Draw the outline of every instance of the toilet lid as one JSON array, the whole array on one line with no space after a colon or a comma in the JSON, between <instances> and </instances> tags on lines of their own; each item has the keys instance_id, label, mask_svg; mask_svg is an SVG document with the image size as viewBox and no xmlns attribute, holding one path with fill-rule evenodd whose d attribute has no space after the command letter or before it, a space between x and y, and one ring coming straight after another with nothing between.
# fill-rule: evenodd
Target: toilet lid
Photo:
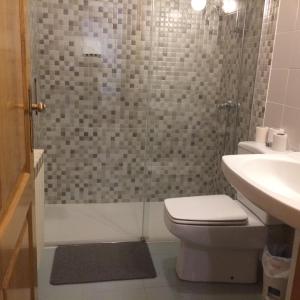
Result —
<instances>
[{"instance_id":1,"label":"toilet lid","mask_svg":"<svg viewBox=\"0 0 300 300\"><path fill-rule=\"evenodd\" d=\"M248 218L246 213L237 202L225 195L213 195L211 196L197 196L193 197L171 198L165 200L165 207L168 214L175 223L204 225L240 225L247 224Z\"/></svg>"}]
</instances>

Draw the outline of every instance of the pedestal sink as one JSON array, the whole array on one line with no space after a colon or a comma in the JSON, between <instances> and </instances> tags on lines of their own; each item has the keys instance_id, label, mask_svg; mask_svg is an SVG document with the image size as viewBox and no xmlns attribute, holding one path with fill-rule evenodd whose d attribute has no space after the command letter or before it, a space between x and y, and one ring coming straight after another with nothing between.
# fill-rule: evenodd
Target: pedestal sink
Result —
<instances>
[{"instance_id":1,"label":"pedestal sink","mask_svg":"<svg viewBox=\"0 0 300 300\"><path fill-rule=\"evenodd\" d=\"M277 218L283 222L295 228L300 229L300 152L289 152L282 154L234 155L230 156L224 156L222 160L222 168L225 175L229 182L248 199L271 215Z\"/></svg>"},{"instance_id":2,"label":"pedestal sink","mask_svg":"<svg viewBox=\"0 0 300 300\"><path fill-rule=\"evenodd\" d=\"M299 290L300 270L300 175L300 153L291 152L280 154L260 154L224 156L222 160L222 169L227 180L239 191L252 202L269 214L296 229L295 234L292 259L291 268L288 285L286 300L298 300Z\"/></svg>"}]
</instances>

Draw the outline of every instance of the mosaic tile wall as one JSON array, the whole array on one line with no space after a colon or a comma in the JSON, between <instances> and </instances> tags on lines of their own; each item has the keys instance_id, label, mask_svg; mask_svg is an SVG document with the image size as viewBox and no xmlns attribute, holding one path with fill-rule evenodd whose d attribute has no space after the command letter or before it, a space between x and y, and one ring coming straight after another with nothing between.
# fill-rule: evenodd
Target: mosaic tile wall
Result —
<instances>
[{"instance_id":1,"label":"mosaic tile wall","mask_svg":"<svg viewBox=\"0 0 300 300\"><path fill-rule=\"evenodd\" d=\"M269 78L271 66L273 50L273 45L275 37L276 24L279 5L279 0L265 0L265 5L264 10L262 30L257 67L255 86L253 101L249 134L250 139L255 139L255 130L256 126L262 126L264 118L267 93Z\"/></svg>"},{"instance_id":2,"label":"mosaic tile wall","mask_svg":"<svg viewBox=\"0 0 300 300\"><path fill-rule=\"evenodd\" d=\"M221 123L228 125L223 129L224 134L220 133L220 142L223 146L219 148L219 156L236 153L238 141L247 140L251 115L251 110L254 88L260 38L264 4L264 0L257 1L247 1L240 4L239 18L236 20L229 17L224 27L224 33L220 35L223 37L223 42L221 47L225 53L235 53L234 55L226 56L228 61L223 69L222 83L220 92L221 98L227 101L238 102L240 106L231 108L229 116L223 113L224 118ZM233 196L234 192L227 182L222 173L219 159L217 162L217 181L216 185L218 193L225 193ZM229 26L230 30L226 29Z\"/></svg>"},{"instance_id":3,"label":"mosaic tile wall","mask_svg":"<svg viewBox=\"0 0 300 300\"><path fill-rule=\"evenodd\" d=\"M240 98L248 108L254 81L248 68L258 55L252 50L259 44L250 38L256 37L261 26L260 18L246 19L247 12L252 6L253 1L241 2L240 15L221 15L219 9L220 1L211 0L203 13L192 11L189 0L109 0L33 0L33 15L34 72L38 82L38 99L46 101L48 108L43 116L35 119L36 146L46 149L46 202L51 203L158 201L174 196L217 193L219 184L217 177L221 150L227 149L229 142L223 144L226 120L226 112L217 110L217 104ZM88 57L83 55L84 48L90 39L101 43L101 57ZM250 37L243 42L243 33L244 20L249 23L246 32ZM241 108L241 120L249 119L250 111ZM241 126L241 135L248 131L247 120ZM246 92L241 98L238 86L243 86ZM230 125L234 124L235 114L229 114Z\"/></svg>"},{"instance_id":4,"label":"mosaic tile wall","mask_svg":"<svg viewBox=\"0 0 300 300\"><path fill-rule=\"evenodd\" d=\"M223 59L218 42L220 20L218 13L213 5L209 6L204 14L195 13L191 10L190 1L161 1L155 1L152 49L152 65L151 84L149 102L149 121L147 125L149 138L147 146L148 161L147 166L147 182L148 200L162 200L168 197L185 195L210 194L214 192L215 187L213 183L215 166L214 158L216 154L216 112Z\"/></svg>"}]
</instances>

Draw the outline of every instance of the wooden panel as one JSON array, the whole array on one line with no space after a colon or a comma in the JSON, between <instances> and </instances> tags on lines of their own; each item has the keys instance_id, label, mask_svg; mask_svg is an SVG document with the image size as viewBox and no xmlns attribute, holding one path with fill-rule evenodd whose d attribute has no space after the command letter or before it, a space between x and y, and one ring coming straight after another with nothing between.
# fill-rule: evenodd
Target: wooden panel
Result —
<instances>
[{"instance_id":1,"label":"wooden panel","mask_svg":"<svg viewBox=\"0 0 300 300\"><path fill-rule=\"evenodd\" d=\"M300 298L300 248L298 251L298 257L295 272L293 285L292 292L291 300L299 300Z\"/></svg>"},{"instance_id":2,"label":"wooden panel","mask_svg":"<svg viewBox=\"0 0 300 300\"><path fill-rule=\"evenodd\" d=\"M16 186L20 173L25 171L27 154L26 153L25 114L25 110L27 98L24 93L26 82L24 82L24 72L28 72L24 68L24 64L26 64L26 60L22 53L22 33L23 21L20 16L21 8L19 0L0 0L0 66L0 140L1 145L0 168L0 177L1 187L0 196L2 212L7 208L12 194Z\"/></svg>"},{"instance_id":3,"label":"wooden panel","mask_svg":"<svg viewBox=\"0 0 300 300\"><path fill-rule=\"evenodd\" d=\"M32 185L29 174L26 174L20 178L18 184L18 189L15 194L11 203L0 225L0 266L1 264L0 273L0 281L1 283L7 270L8 264L14 250L21 230L23 225L26 220L29 208L29 206L32 201L33 186Z\"/></svg>"},{"instance_id":4,"label":"wooden panel","mask_svg":"<svg viewBox=\"0 0 300 300\"><path fill-rule=\"evenodd\" d=\"M31 299L32 291L32 277L27 274L31 274L30 255L30 249L29 230L27 219L22 229L14 252L11 259L8 273L3 284L4 300L27 300Z\"/></svg>"},{"instance_id":5,"label":"wooden panel","mask_svg":"<svg viewBox=\"0 0 300 300\"><path fill-rule=\"evenodd\" d=\"M34 199L33 170L33 154L31 150L31 143L30 134L31 120L28 95L28 73L30 69L28 65L27 38L26 29L27 21L27 0L0 0L0 122L0 149L1 153L0 160L0 280L1 288L0 293L6 299L36 299L36 256L34 246L35 232L32 220L33 216L32 212L35 204Z\"/></svg>"}]
</instances>

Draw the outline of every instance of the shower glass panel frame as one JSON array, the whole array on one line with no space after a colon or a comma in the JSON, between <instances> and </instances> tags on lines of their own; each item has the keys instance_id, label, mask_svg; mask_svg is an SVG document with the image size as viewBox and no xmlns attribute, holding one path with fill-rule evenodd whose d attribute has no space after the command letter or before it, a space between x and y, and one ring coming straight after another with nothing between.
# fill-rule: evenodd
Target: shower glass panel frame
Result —
<instances>
[{"instance_id":1,"label":"shower glass panel frame","mask_svg":"<svg viewBox=\"0 0 300 300\"><path fill-rule=\"evenodd\" d=\"M254 4L249 1L238 1L238 10L230 14L222 12L222 1L208 1L205 10L197 12L190 9L190 1L182 0L173 1L153 0L152 35L152 49L148 103L147 126L146 198L144 204L143 238L160 240L160 236L153 237L153 221L157 213L162 218L163 206L159 206L160 212L154 207L165 198L224 193L234 196L234 192L223 177L220 167L221 156L225 154L234 154L239 140L248 138L248 128L250 119L264 6L264 0ZM229 103L224 109L219 108Z\"/></svg>"},{"instance_id":2,"label":"shower glass panel frame","mask_svg":"<svg viewBox=\"0 0 300 300\"><path fill-rule=\"evenodd\" d=\"M49 109L35 121L35 146L45 148L46 178L46 201L50 204L75 204L98 205L91 214L91 218L102 216L102 223L121 232L129 239L161 240L160 228L156 228L156 223L163 224L163 199L175 197L232 192L224 180L220 171L220 158L225 153L234 153L238 140L247 139L263 14L264 1L238 0L239 10L228 15L222 12L222 0L208 0L205 10L198 12L192 9L190 0L144 0L102 1L88 0L74 3L68 0L39 0L32 11L36 21L32 23L33 47L33 77L37 79L37 99L45 101ZM234 109L220 109L221 105L230 101Z\"/></svg>"}]
</instances>

